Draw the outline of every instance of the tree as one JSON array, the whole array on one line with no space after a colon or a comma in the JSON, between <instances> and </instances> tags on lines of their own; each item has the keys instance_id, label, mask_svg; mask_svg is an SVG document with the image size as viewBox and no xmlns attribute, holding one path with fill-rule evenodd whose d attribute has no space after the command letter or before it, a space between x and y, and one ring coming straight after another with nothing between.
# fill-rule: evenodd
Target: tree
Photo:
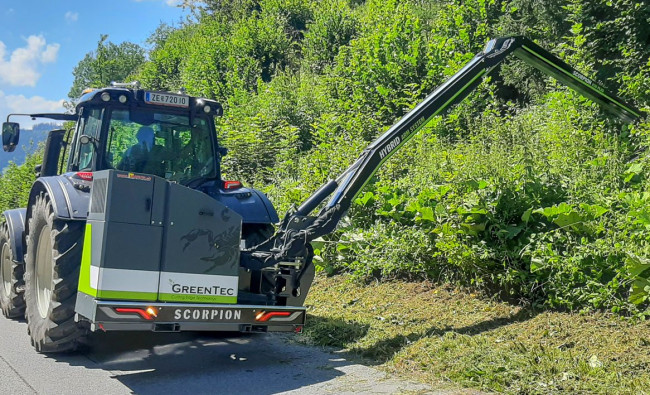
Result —
<instances>
[{"instance_id":1,"label":"tree","mask_svg":"<svg viewBox=\"0 0 650 395\"><path fill-rule=\"evenodd\" d=\"M127 42L123 42L118 45L111 42L107 41L108 35L101 35L96 50L88 53L84 57L73 70L74 80L68 95L73 100L79 97L85 88L97 88L109 85L111 81L126 81L130 75L134 73L145 61L145 50L137 44Z\"/></svg>"}]
</instances>

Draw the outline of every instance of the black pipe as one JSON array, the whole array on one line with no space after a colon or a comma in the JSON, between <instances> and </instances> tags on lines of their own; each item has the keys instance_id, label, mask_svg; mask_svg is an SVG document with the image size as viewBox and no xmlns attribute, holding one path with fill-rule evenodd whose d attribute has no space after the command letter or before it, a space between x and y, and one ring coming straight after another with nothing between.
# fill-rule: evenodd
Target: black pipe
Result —
<instances>
[{"instance_id":1,"label":"black pipe","mask_svg":"<svg viewBox=\"0 0 650 395\"><path fill-rule=\"evenodd\" d=\"M307 216L334 191L338 187L338 183L334 180L330 180L329 182L324 185L307 199L297 210L295 214L302 216Z\"/></svg>"}]
</instances>

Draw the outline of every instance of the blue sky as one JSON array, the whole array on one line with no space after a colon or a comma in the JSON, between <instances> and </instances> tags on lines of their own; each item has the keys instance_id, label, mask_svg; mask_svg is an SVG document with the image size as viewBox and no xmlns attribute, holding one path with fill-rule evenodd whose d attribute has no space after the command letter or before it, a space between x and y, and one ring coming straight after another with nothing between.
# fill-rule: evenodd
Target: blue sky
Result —
<instances>
[{"instance_id":1,"label":"blue sky","mask_svg":"<svg viewBox=\"0 0 650 395\"><path fill-rule=\"evenodd\" d=\"M145 40L162 21L177 27L189 12L177 6L180 0L115 0L109 1L87 0L0 0L0 117L4 123L7 113L64 111L61 104L66 98L73 81L72 70L87 53L94 50L101 34L109 34L109 41L116 43L128 41L145 46ZM21 128L30 127L31 123L28 118L23 117L14 119L21 123Z\"/></svg>"}]
</instances>

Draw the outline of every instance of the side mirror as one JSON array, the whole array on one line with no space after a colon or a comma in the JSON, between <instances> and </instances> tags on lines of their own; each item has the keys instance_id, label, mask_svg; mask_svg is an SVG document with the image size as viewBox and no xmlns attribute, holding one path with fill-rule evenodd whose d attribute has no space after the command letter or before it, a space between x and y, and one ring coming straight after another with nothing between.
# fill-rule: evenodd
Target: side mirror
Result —
<instances>
[{"instance_id":1,"label":"side mirror","mask_svg":"<svg viewBox=\"0 0 650 395\"><path fill-rule=\"evenodd\" d=\"M12 122L4 122L2 128L2 140L3 150L6 152L13 152L18 144L19 140L20 131L20 127L18 123Z\"/></svg>"},{"instance_id":2,"label":"side mirror","mask_svg":"<svg viewBox=\"0 0 650 395\"><path fill-rule=\"evenodd\" d=\"M228 153L228 149L225 147L218 147L218 154L222 157L226 156Z\"/></svg>"},{"instance_id":3,"label":"side mirror","mask_svg":"<svg viewBox=\"0 0 650 395\"><path fill-rule=\"evenodd\" d=\"M80 144L84 145L87 144L91 143L91 141L92 141L90 137L86 135L81 135L79 139Z\"/></svg>"}]
</instances>

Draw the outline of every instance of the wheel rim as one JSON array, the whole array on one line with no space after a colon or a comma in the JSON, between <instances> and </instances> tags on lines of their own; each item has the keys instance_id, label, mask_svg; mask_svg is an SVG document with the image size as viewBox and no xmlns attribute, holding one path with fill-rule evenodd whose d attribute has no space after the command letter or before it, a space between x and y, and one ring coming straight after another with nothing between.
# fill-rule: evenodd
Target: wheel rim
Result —
<instances>
[{"instance_id":1,"label":"wheel rim","mask_svg":"<svg viewBox=\"0 0 650 395\"><path fill-rule=\"evenodd\" d=\"M38 241L35 263L37 298L37 302L39 313L42 318L47 318L48 314L53 286L53 264L52 260L51 231L50 227L46 225L41 231Z\"/></svg>"},{"instance_id":2,"label":"wheel rim","mask_svg":"<svg viewBox=\"0 0 650 395\"><path fill-rule=\"evenodd\" d=\"M0 263L1 267L0 274L0 281L2 284L2 293L6 298L10 297L11 293L11 272L12 266L10 250L8 243L3 243L0 258Z\"/></svg>"}]
</instances>

